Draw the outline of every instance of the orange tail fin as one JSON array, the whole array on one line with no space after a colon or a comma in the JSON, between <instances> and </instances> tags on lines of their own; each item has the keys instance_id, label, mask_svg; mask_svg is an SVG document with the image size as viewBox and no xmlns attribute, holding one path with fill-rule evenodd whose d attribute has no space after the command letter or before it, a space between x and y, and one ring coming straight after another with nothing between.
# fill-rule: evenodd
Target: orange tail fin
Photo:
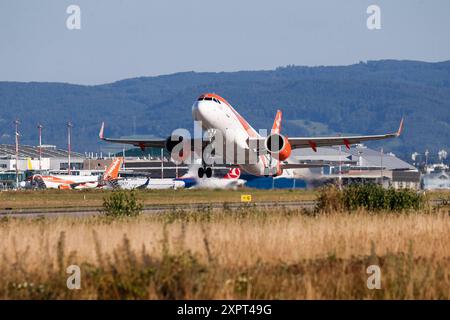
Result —
<instances>
[{"instance_id":1,"label":"orange tail fin","mask_svg":"<svg viewBox=\"0 0 450 320\"><path fill-rule=\"evenodd\" d=\"M282 112L281 110L280 110L278 110L276 114L275 118L271 132L271 134L275 134L273 133L280 134L281 132ZM277 161L277 175L281 175L282 171L280 163L280 161Z\"/></svg>"},{"instance_id":2,"label":"orange tail fin","mask_svg":"<svg viewBox=\"0 0 450 320\"><path fill-rule=\"evenodd\" d=\"M272 133L280 133L281 129L282 113L282 111L280 110L278 110L275 118L271 132Z\"/></svg>"},{"instance_id":3,"label":"orange tail fin","mask_svg":"<svg viewBox=\"0 0 450 320\"><path fill-rule=\"evenodd\" d=\"M104 174L103 176L103 180L112 180L117 178L121 165L123 161L123 157L118 157L114 159L110 166L106 169Z\"/></svg>"}]
</instances>

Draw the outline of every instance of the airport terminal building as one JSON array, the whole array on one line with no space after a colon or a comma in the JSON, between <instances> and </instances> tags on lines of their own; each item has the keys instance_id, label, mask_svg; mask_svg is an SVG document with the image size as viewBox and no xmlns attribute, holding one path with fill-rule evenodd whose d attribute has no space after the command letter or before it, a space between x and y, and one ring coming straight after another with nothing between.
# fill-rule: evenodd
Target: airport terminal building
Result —
<instances>
[{"instance_id":1,"label":"airport terminal building","mask_svg":"<svg viewBox=\"0 0 450 320\"><path fill-rule=\"evenodd\" d=\"M18 151L17 168L19 172L19 182L24 181L27 177L27 172L43 170L41 171L60 171L68 169L68 156L69 154L67 150L60 149L52 145L42 145L41 151L37 146L20 145ZM16 150L15 145L5 144L0 144L0 188L6 188L11 187L15 184L16 178ZM83 169L84 155L76 152L71 152L71 169L76 170Z\"/></svg>"},{"instance_id":2,"label":"airport terminal building","mask_svg":"<svg viewBox=\"0 0 450 320\"><path fill-rule=\"evenodd\" d=\"M337 182L341 181L343 185L355 183L379 183L386 187L420 189L421 177L419 170L410 164L398 158L393 153L384 153L369 148L361 144L348 149L344 147L329 147L317 148L317 153L310 149L299 149L292 151L291 160L301 162L307 162L322 161L330 164L323 167L322 171L322 175L327 178Z\"/></svg>"},{"instance_id":3,"label":"airport terminal building","mask_svg":"<svg viewBox=\"0 0 450 320\"><path fill-rule=\"evenodd\" d=\"M291 176L284 175L276 178L256 177L243 173L242 178L247 180L247 186L257 188L301 188L312 187L332 181L343 184L362 183L379 183L386 187L419 189L421 185L421 179L420 172L413 166L389 153L382 153L362 145L358 145L349 149L336 147L317 148L317 153L308 148L293 150L289 161L305 163L310 162L323 162L325 167L312 169L321 176L320 181L312 184L301 178L295 178L295 174ZM51 145L43 145L40 153L39 147L20 145L18 159L19 181L25 180L30 173L38 171L58 173L67 173L69 152ZM178 166L165 157L163 161L157 157L126 157L122 169L122 175L141 173L148 175L152 178L176 178L184 175L188 170L186 165ZM16 157L15 146L2 144L0 148L0 187L9 188L14 186L16 178ZM104 157L91 154L83 154L71 151L71 170L83 170L87 173L104 170L113 160L109 157ZM216 168L215 172L218 177L223 176L228 170Z\"/></svg>"}]
</instances>

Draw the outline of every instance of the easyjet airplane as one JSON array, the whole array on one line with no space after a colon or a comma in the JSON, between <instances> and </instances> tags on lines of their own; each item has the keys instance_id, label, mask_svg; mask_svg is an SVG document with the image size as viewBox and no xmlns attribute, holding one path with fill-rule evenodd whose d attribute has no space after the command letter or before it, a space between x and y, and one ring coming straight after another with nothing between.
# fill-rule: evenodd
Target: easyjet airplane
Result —
<instances>
[{"instance_id":1,"label":"easyjet airplane","mask_svg":"<svg viewBox=\"0 0 450 320\"><path fill-rule=\"evenodd\" d=\"M33 176L32 178L37 184L40 188L67 189L85 189L101 187L102 185L99 180L100 177L92 175L85 176L73 175L38 175ZM105 182L111 180L117 179L120 167L124 158L119 157L114 159L110 165L106 169L103 175L102 181Z\"/></svg>"},{"instance_id":2,"label":"easyjet airplane","mask_svg":"<svg viewBox=\"0 0 450 320\"><path fill-rule=\"evenodd\" d=\"M317 137L288 137L281 134L282 111L278 110L270 133L267 137L261 135L223 98L215 94L208 93L200 96L192 107L193 120L200 121L203 129L208 132L215 133L219 132L223 138L223 144L231 143L237 154L244 154L243 160L235 156L231 159L227 158L225 162L228 167L239 167L246 172L254 175L275 176L280 175L284 169L303 168L316 166L308 164L292 164L286 162L293 149L304 148L312 148L315 152L318 147L344 145L348 148L352 145L367 141L398 137L401 133L403 126L403 118L397 132L379 135L341 136ZM196 146L200 145L203 165L198 169L198 176L212 177L212 170L203 154L210 144L214 143L214 139L192 139L188 141L181 136L172 136L166 139L117 139L104 137L104 122L102 124L99 135L100 139L110 142L135 145L143 149L147 147L165 148L174 156L186 157L186 147L198 154ZM226 152L216 146L214 150L214 157L226 158Z\"/></svg>"}]
</instances>

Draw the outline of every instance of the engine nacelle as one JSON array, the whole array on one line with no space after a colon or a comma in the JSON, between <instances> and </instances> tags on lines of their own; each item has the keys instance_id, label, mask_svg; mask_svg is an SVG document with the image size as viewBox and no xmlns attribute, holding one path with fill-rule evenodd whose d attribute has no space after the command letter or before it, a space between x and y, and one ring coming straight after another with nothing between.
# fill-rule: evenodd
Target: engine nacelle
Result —
<instances>
[{"instance_id":1,"label":"engine nacelle","mask_svg":"<svg viewBox=\"0 0 450 320\"><path fill-rule=\"evenodd\" d=\"M291 154L291 146L287 138L282 135L278 133L273 133L266 138L265 145L266 148L273 157L281 161L283 161L287 159Z\"/></svg>"}]
</instances>

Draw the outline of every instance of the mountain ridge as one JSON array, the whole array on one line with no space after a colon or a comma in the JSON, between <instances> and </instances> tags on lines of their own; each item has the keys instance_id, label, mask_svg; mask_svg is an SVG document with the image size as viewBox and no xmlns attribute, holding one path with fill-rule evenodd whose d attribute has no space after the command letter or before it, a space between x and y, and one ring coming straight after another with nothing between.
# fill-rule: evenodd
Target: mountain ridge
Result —
<instances>
[{"instance_id":1,"label":"mountain ridge","mask_svg":"<svg viewBox=\"0 0 450 320\"><path fill-rule=\"evenodd\" d=\"M106 121L108 136L150 135L165 137L174 129L182 127L192 130L191 106L197 97L204 92L215 92L229 101L256 129L270 128L277 108L284 110L284 132L290 136L306 136L316 131L304 124L309 121L332 134L350 132L361 134L373 134L391 132L397 129L400 118L405 117L405 132L399 139L370 143L370 147L386 149L406 159L414 151L423 152L428 148L432 152L450 147L450 61L426 62L403 60L380 60L363 62L347 66L292 66L280 67L273 70L222 72L185 72L156 76L125 79L106 84L86 85L52 82L0 82L0 143L13 143L14 137L13 119L21 119L21 141L25 144L37 144L37 122L44 124L43 143L66 147L66 121L74 122L72 147L79 152L117 149L121 146L108 146L97 139L98 131L101 121Z\"/></svg>"}]
</instances>

